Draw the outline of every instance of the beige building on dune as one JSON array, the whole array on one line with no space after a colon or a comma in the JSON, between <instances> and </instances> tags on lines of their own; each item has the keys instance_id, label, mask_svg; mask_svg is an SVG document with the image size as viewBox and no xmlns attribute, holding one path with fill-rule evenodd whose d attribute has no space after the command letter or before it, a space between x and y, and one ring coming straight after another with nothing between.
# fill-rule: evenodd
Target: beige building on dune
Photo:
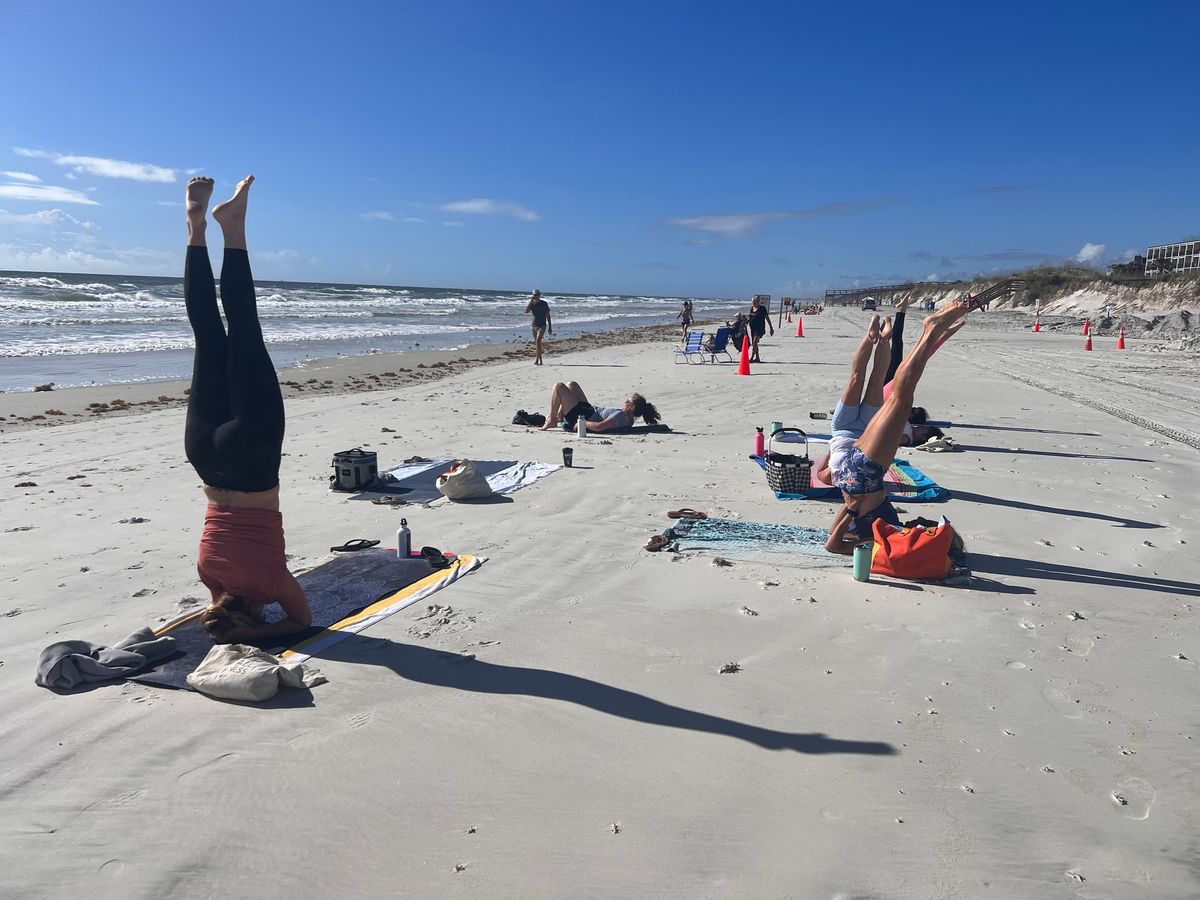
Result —
<instances>
[{"instance_id":1,"label":"beige building on dune","mask_svg":"<svg viewBox=\"0 0 1200 900\"><path fill-rule=\"evenodd\" d=\"M1149 247L1146 254L1145 275L1167 274L1175 272L1200 271L1200 241L1188 241L1177 243Z\"/></svg>"}]
</instances>

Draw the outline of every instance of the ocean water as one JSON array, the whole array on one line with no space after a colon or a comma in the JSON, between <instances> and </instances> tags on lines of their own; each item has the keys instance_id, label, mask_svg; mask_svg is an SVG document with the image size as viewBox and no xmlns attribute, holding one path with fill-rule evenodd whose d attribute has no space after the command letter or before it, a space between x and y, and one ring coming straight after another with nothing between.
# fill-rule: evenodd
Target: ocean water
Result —
<instances>
[{"instance_id":1,"label":"ocean water","mask_svg":"<svg viewBox=\"0 0 1200 900\"><path fill-rule=\"evenodd\" d=\"M20 391L49 381L63 387L177 379L190 377L193 343L183 301L182 279L135 276L103 276L0 271L0 391ZM312 359L419 350L457 349L474 344L528 339L530 318L523 311L530 294L523 292L443 289L416 287L257 281L258 314L275 366L288 367ZM629 326L671 324L685 297L543 294L551 305L556 337ZM748 305L747 301L692 298L697 317L728 317Z\"/></svg>"}]
</instances>

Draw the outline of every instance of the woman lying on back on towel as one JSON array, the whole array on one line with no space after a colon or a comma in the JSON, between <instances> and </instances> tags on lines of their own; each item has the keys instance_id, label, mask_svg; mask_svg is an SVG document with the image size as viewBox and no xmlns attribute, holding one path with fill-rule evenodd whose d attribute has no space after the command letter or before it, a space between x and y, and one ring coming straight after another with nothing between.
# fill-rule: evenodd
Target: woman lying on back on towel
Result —
<instances>
[{"instance_id":1,"label":"woman lying on back on towel","mask_svg":"<svg viewBox=\"0 0 1200 900\"><path fill-rule=\"evenodd\" d=\"M212 602L200 619L215 643L247 641L298 632L311 625L312 615L305 594L286 566L278 478L284 429L284 408L276 373L265 346L258 318L244 229L249 187L254 180L252 175L238 184L233 197L213 209L213 218L221 225L225 245L221 281L221 300L229 326L226 334L217 305L216 289L207 250L205 217L214 182L211 178L195 177L187 184L188 243L184 279L185 303L196 346L185 430L185 453L203 482L208 502L197 567L201 581L211 590ZM273 602L280 605L287 618L265 625L262 609Z\"/></svg>"},{"instance_id":2,"label":"woman lying on back on towel","mask_svg":"<svg viewBox=\"0 0 1200 900\"><path fill-rule=\"evenodd\" d=\"M845 503L837 512L826 547L830 552L849 554L857 544L872 540L873 521L880 519L894 526L900 527L898 514L887 498L884 477L901 443L912 407L916 386L930 358L941 342L957 331L968 309L966 303L953 303L926 318L921 337L895 373L891 392L878 410L873 412L858 438L850 445L835 472L835 483L842 493Z\"/></svg>"},{"instance_id":3,"label":"woman lying on back on towel","mask_svg":"<svg viewBox=\"0 0 1200 900\"><path fill-rule=\"evenodd\" d=\"M556 383L552 390L549 409L543 431L556 428L561 421L564 430L574 430L577 426L577 420L580 415L585 417L588 432L602 432L631 427L639 416L649 425L656 424L660 418L656 408L638 393L631 394L620 407L597 407L589 403L582 389L575 381L567 383Z\"/></svg>"}]
</instances>

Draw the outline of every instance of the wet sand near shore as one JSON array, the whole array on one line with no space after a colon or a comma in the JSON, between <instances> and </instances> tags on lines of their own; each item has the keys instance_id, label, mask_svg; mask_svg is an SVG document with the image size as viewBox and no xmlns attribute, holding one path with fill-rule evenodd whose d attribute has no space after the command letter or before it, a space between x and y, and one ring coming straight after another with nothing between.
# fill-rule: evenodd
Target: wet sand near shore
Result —
<instances>
[{"instance_id":1,"label":"wet sand near shore","mask_svg":"<svg viewBox=\"0 0 1200 900\"><path fill-rule=\"evenodd\" d=\"M393 388L406 384L434 381L475 367L533 358L533 342L481 344L457 350L383 353L319 359L277 371L285 400L292 397L352 393ZM0 392L0 433L34 427L45 427L88 419L116 417L186 405L187 380L97 386L45 391ZM562 338L550 338L543 344L546 358L586 348L609 347L648 342L678 341L679 326L664 326L616 329ZM717 323L701 323L696 326L712 329Z\"/></svg>"}]
</instances>

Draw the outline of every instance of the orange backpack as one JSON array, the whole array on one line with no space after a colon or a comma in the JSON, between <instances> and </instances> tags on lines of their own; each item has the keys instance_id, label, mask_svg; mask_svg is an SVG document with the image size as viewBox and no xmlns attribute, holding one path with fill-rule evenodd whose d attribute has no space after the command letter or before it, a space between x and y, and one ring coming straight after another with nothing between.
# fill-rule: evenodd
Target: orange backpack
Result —
<instances>
[{"instance_id":1,"label":"orange backpack","mask_svg":"<svg viewBox=\"0 0 1200 900\"><path fill-rule=\"evenodd\" d=\"M871 567L872 573L909 580L944 579L950 575L954 567L950 554L955 535L954 529L943 516L935 527L896 528L878 518L873 524L874 546Z\"/></svg>"}]
</instances>

